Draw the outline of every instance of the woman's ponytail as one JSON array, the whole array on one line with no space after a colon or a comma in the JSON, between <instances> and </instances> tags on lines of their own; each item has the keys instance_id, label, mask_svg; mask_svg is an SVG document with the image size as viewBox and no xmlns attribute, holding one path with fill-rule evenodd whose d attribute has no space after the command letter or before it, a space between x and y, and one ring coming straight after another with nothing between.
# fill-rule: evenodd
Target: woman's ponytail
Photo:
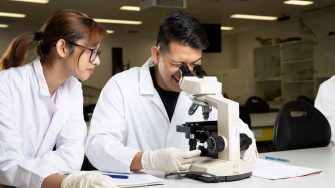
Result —
<instances>
[{"instance_id":1,"label":"woman's ponytail","mask_svg":"<svg viewBox=\"0 0 335 188\"><path fill-rule=\"evenodd\" d=\"M13 40L5 51L0 60L0 71L3 70L8 69L12 67L17 67L23 65L29 48L33 42L36 38L36 34L34 33L24 33Z\"/></svg>"}]
</instances>

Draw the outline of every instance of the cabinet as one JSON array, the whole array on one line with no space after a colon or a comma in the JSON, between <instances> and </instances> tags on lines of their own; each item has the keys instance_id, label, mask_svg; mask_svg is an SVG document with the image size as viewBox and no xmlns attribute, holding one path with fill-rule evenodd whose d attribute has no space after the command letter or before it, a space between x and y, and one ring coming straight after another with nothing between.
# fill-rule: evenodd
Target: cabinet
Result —
<instances>
[{"instance_id":1,"label":"cabinet","mask_svg":"<svg viewBox=\"0 0 335 188\"><path fill-rule=\"evenodd\" d=\"M314 66L315 72L314 76L315 88L314 88L317 93L318 89L318 88L321 83L329 78L335 74L335 50L334 52L335 46L335 36L330 36L330 37L319 39L315 46L315 62L316 62Z\"/></svg>"},{"instance_id":2,"label":"cabinet","mask_svg":"<svg viewBox=\"0 0 335 188\"><path fill-rule=\"evenodd\" d=\"M298 96L303 95L313 99L316 95L320 84L325 80L335 74L335 55L334 51L335 45L335 36L333 37L328 37L316 40L294 41L296 42L283 43L278 45L259 47L254 49L254 62L255 84L255 95L263 97L270 103L283 103L292 100L297 99Z\"/></svg>"},{"instance_id":3,"label":"cabinet","mask_svg":"<svg viewBox=\"0 0 335 188\"><path fill-rule=\"evenodd\" d=\"M314 71L313 67L314 63L314 56L313 52L314 42L310 40L308 41L301 41L282 44L281 49L281 60L282 80L281 84L282 92L282 96L284 101L288 101L296 99L300 95L306 96L310 98L314 98L314 81L313 77Z\"/></svg>"},{"instance_id":4,"label":"cabinet","mask_svg":"<svg viewBox=\"0 0 335 188\"><path fill-rule=\"evenodd\" d=\"M255 95L260 96L269 101L274 101L281 96L281 77L280 52L280 48L279 44L274 46L268 46L256 48L254 50L254 65L255 87Z\"/></svg>"}]
</instances>

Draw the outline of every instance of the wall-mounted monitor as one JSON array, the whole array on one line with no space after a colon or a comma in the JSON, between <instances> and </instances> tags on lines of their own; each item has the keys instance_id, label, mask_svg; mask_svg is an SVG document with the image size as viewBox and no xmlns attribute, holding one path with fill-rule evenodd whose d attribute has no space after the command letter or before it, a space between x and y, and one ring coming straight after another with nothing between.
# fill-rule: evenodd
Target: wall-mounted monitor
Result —
<instances>
[{"instance_id":1,"label":"wall-mounted monitor","mask_svg":"<svg viewBox=\"0 0 335 188\"><path fill-rule=\"evenodd\" d=\"M209 47L205 50L202 52L221 52L221 24L202 24L203 27L207 36L209 43Z\"/></svg>"}]
</instances>

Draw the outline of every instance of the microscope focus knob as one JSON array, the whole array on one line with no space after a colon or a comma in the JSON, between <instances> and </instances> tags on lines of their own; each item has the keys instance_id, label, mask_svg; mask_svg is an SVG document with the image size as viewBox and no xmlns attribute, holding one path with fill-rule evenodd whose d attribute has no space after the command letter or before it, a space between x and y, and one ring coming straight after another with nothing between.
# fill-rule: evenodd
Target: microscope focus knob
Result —
<instances>
[{"instance_id":1,"label":"microscope focus knob","mask_svg":"<svg viewBox=\"0 0 335 188\"><path fill-rule=\"evenodd\" d=\"M212 154L216 154L224 150L225 146L225 143L223 137L219 136L211 136L207 138L207 148L209 153Z\"/></svg>"}]
</instances>

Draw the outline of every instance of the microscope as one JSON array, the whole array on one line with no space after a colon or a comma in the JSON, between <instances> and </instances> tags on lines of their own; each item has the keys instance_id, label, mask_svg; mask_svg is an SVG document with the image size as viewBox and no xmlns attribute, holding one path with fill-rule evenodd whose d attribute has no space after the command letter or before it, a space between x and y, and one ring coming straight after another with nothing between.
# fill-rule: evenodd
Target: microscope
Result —
<instances>
[{"instance_id":1,"label":"microscope","mask_svg":"<svg viewBox=\"0 0 335 188\"><path fill-rule=\"evenodd\" d=\"M201 65L194 66L193 71L195 75L192 74L187 65L182 65L180 68L181 78L179 83L181 90L189 94L193 103L189 109L190 116L201 106L203 116L205 121L197 122L189 122L177 126L177 132L184 132L186 137L189 141L190 150L200 149L201 153L199 160L195 161L188 172L184 173L186 177L196 179L207 182L235 181L250 177L252 173L253 165L240 159L240 152L246 150L253 141L245 134L239 134L239 127L240 123L239 114L239 104L236 102L223 97L222 92L222 85L215 76L207 76ZM213 105L217 110L217 121L207 121Z\"/></svg>"}]
</instances>

